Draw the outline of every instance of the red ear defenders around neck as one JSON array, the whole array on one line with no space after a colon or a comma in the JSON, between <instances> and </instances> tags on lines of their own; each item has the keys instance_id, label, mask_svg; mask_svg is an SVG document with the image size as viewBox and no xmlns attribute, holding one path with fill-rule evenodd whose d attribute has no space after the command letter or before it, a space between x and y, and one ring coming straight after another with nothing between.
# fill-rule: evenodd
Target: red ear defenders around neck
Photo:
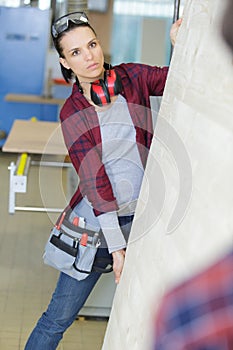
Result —
<instances>
[{"instance_id":1,"label":"red ear defenders around neck","mask_svg":"<svg viewBox=\"0 0 233 350\"><path fill-rule=\"evenodd\" d=\"M111 97L114 96L118 95L122 90L122 86L121 79L119 75L114 69L109 69L111 70L105 70L104 75L104 79L100 79L95 81L91 83L91 98L93 102L97 105L102 106L111 102Z\"/></svg>"}]
</instances>

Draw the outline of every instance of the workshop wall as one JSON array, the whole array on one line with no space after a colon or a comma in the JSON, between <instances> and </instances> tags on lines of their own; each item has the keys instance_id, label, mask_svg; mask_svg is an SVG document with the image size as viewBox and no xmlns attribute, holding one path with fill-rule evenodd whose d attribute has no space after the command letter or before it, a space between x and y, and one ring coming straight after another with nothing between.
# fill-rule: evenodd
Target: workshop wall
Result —
<instances>
[{"instance_id":1,"label":"workshop wall","mask_svg":"<svg viewBox=\"0 0 233 350\"><path fill-rule=\"evenodd\" d=\"M232 97L233 85L233 71L232 56L222 39L220 32L221 16L225 2L221 0L186 0L182 26L179 33L170 68L169 75L157 123L156 131L151 149L138 206L126 257L126 262L121 281L117 289L104 343L102 350L123 350L151 350L151 341L154 335L152 329L157 307L164 292L188 276L211 263L232 246L232 238L233 218L232 214L233 200L232 186L233 170L232 156L233 146L233 101Z\"/></svg>"},{"instance_id":2,"label":"workshop wall","mask_svg":"<svg viewBox=\"0 0 233 350\"><path fill-rule=\"evenodd\" d=\"M113 12L113 0L109 0L108 3L108 8L107 12L101 13L102 12L93 11L89 11L88 15L91 24L95 30L101 43L105 57L106 61L111 61L111 44L112 34Z\"/></svg>"}]
</instances>

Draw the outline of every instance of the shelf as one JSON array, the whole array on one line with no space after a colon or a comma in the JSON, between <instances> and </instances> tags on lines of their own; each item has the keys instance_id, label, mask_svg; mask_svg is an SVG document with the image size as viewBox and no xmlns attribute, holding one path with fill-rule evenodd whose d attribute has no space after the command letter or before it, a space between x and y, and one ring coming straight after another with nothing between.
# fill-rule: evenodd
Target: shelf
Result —
<instances>
[{"instance_id":1,"label":"shelf","mask_svg":"<svg viewBox=\"0 0 233 350\"><path fill-rule=\"evenodd\" d=\"M5 96L5 100L11 102L33 103L44 104L52 104L63 105L65 101L65 99L55 98L50 98L37 95L23 94L16 94L10 93Z\"/></svg>"}]
</instances>

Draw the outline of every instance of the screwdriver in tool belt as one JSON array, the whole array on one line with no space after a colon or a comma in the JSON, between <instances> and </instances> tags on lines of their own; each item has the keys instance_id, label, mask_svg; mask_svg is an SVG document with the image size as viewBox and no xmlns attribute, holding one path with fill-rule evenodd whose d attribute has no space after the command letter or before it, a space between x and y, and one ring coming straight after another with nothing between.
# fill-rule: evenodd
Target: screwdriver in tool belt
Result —
<instances>
[{"instance_id":1,"label":"screwdriver in tool belt","mask_svg":"<svg viewBox=\"0 0 233 350\"><path fill-rule=\"evenodd\" d=\"M73 221L72 222L73 225L75 226L79 226L79 217L74 217Z\"/></svg>"},{"instance_id":2,"label":"screwdriver in tool belt","mask_svg":"<svg viewBox=\"0 0 233 350\"><path fill-rule=\"evenodd\" d=\"M87 245L88 238L88 234L87 233L83 233L81 238L80 241L80 245L85 246Z\"/></svg>"},{"instance_id":3,"label":"screwdriver in tool belt","mask_svg":"<svg viewBox=\"0 0 233 350\"><path fill-rule=\"evenodd\" d=\"M61 227L61 226L66 214L66 212L63 212L62 214L59 222L57 226L56 224L55 226L59 231Z\"/></svg>"},{"instance_id":4,"label":"screwdriver in tool belt","mask_svg":"<svg viewBox=\"0 0 233 350\"><path fill-rule=\"evenodd\" d=\"M84 228L85 226L85 221L83 217L80 217L76 216L75 218L74 216L72 223L74 226L78 226Z\"/></svg>"},{"instance_id":5,"label":"screwdriver in tool belt","mask_svg":"<svg viewBox=\"0 0 233 350\"><path fill-rule=\"evenodd\" d=\"M96 232L93 237L92 240L92 244L95 248L96 247L99 245L99 234L100 233Z\"/></svg>"}]
</instances>

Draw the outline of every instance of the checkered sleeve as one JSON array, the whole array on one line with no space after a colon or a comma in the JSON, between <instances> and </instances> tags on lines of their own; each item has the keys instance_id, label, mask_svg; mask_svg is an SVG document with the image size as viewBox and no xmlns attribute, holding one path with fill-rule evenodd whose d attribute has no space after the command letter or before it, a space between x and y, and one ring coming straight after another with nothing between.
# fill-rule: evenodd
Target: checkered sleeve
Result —
<instances>
[{"instance_id":1,"label":"checkered sleeve","mask_svg":"<svg viewBox=\"0 0 233 350\"><path fill-rule=\"evenodd\" d=\"M203 272L195 276L172 290L164 296L158 310L155 325L155 337L154 350L233 350L233 253L231 253Z\"/></svg>"}]
</instances>

